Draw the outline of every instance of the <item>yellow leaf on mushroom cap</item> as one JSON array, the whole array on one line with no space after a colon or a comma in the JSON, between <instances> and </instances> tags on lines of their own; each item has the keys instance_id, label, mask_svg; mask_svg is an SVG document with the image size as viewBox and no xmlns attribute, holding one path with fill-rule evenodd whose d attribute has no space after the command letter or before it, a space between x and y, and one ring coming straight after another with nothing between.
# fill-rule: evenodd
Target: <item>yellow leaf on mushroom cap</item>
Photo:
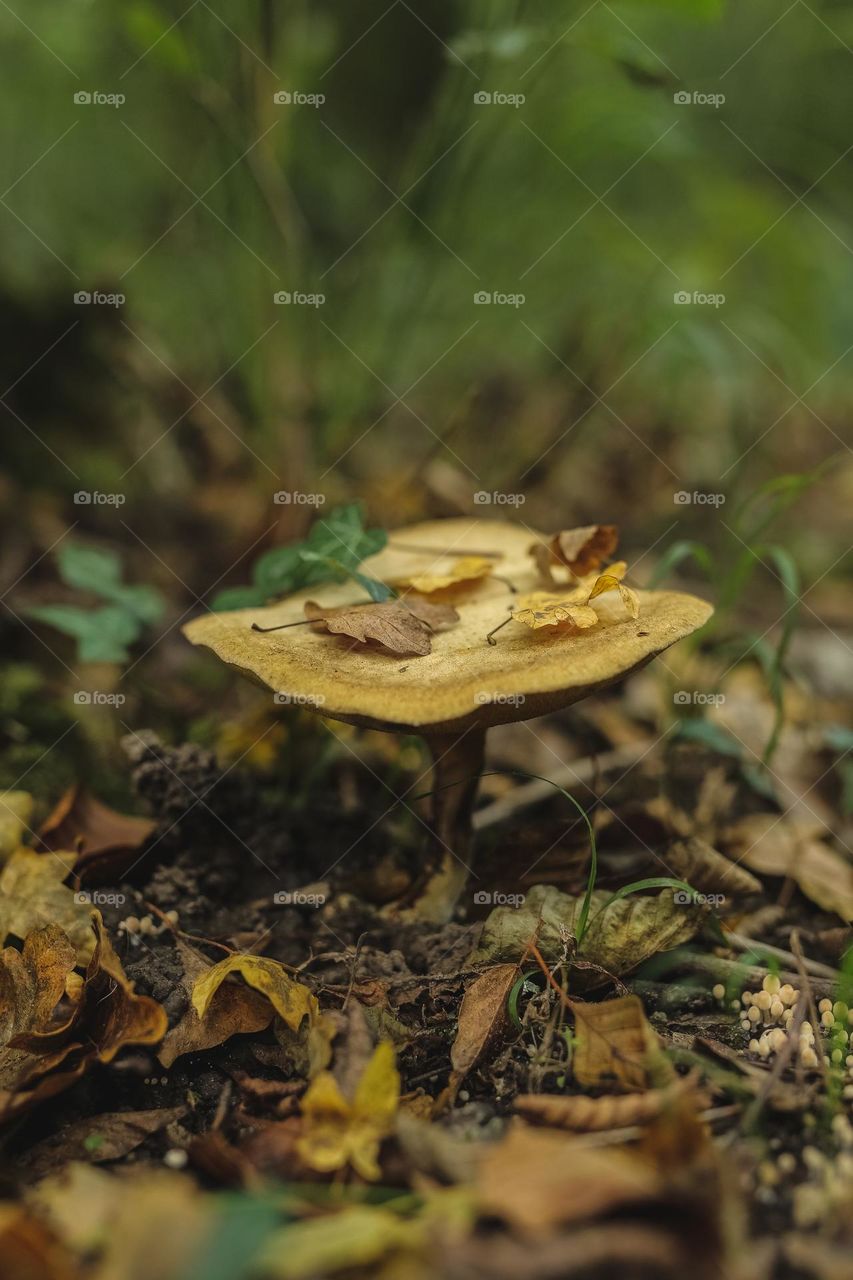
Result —
<instances>
[{"instance_id":1,"label":"yellow leaf on mushroom cap","mask_svg":"<svg viewBox=\"0 0 853 1280\"><path fill-rule=\"evenodd\" d=\"M636 592L625 586L615 574L608 572L599 576L591 590L587 601L589 605L595 598L598 602L594 608L600 621L617 621L626 616L636 620L639 614L639 598ZM609 593L618 593L618 602L615 595Z\"/></svg>"},{"instance_id":2,"label":"yellow leaf on mushroom cap","mask_svg":"<svg viewBox=\"0 0 853 1280\"><path fill-rule=\"evenodd\" d=\"M330 1172L350 1165L365 1179L375 1181L380 1175L378 1156L381 1141L390 1134L399 1104L400 1077L395 1064L394 1048L390 1041L382 1041L377 1045L359 1080L351 1101L344 1096L334 1076L328 1071L322 1072L311 1084L302 1101L304 1131L296 1146L304 1163L319 1172Z\"/></svg>"},{"instance_id":3,"label":"yellow leaf on mushroom cap","mask_svg":"<svg viewBox=\"0 0 853 1280\"><path fill-rule=\"evenodd\" d=\"M443 591L486 578L492 573L494 565L491 560L484 557L471 555L459 558L444 572L426 572L399 579L394 585L415 590L426 595Z\"/></svg>"},{"instance_id":4,"label":"yellow leaf on mushroom cap","mask_svg":"<svg viewBox=\"0 0 853 1280\"><path fill-rule=\"evenodd\" d=\"M543 592L536 592L520 598L518 607L513 611L513 620L535 629L546 627L559 627L566 629L582 630L596 625L598 621L597 613L584 605L569 603L563 598Z\"/></svg>"}]
</instances>

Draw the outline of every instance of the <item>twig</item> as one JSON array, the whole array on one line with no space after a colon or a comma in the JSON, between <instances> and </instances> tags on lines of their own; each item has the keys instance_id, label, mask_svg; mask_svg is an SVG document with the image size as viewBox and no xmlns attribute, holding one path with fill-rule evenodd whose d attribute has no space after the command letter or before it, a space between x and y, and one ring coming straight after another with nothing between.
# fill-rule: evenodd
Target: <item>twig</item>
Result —
<instances>
[{"instance_id":1,"label":"twig","mask_svg":"<svg viewBox=\"0 0 853 1280\"><path fill-rule=\"evenodd\" d=\"M803 958L801 950L798 956L789 951L757 941L739 933L726 931L726 941L737 950L762 952L793 965L799 970L801 966L807 972L815 976L838 982L841 976L839 971L819 962Z\"/></svg>"},{"instance_id":2,"label":"twig","mask_svg":"<svg viewBox=\"0 0 853 1280\"><path fill-rule=\"evenodd\" d=\"M793 954L799 970L809 1009L809 1013L817 1044L816 1055L825 1086L829 1086L829 1075L824 1057L823 1049L820 1043L821 1029L821 1023L817 1008L811 983L807 970L800 943L798 929L794 928L791 932L790 938Z\"/></svg>"}]
</instances>

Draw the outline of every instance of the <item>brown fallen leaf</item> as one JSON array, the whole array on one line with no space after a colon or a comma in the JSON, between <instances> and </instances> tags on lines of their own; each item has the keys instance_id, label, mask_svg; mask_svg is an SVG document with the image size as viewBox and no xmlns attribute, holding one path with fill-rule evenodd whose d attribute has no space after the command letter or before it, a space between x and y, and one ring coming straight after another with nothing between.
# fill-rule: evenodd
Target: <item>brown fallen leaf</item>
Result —
<instances>
[{"instance_id":1,"label":"brown fallen leaf","mask_svg":"<svg viewBox=\"0 0 853 1280\"><path fill-rule=\"evenodd\" d=\"M641 1000L635 994L595 1003L573 1001L572 1008L575 1018L575 1044L572 1059L572 1067L575 1080L584 1087L606 1087L631 1090L642 1089L672 1076L671 1064L661 1057L658 1039L646 1019Z\"/></svg>"},{"instance_id":2,"label":"brown fallen leaf","mask_svg":"<svg viewBox=\"0 0 853 1280\"><path fill-rule=\"evenodd\" d=\"M431 652L430 629L426 622L395 601L366 604L335 609L325 609L314 601L305 601L304 610L307 618L334 634L342 634L362 643L374 641L393 653L410 656L425 656Z\"/></svg>"},{"instance_id":3,"label":"brown fallen leaf","mask_svg":"<svg viewBox=\"0 0 853 1280\"><path fill-rule=\"evenodd\" d=\"M459 1013L457 1032L450 1054L453 1071L450 1083L450 1093L454 1096L464 1078L503 1034L508 1022L507 1001L518 974L518 966L514 964L501 964L485 971L466 990Z\"/></svg>"},{"instance_id":4,"label":"brown fallen leaf","mask_svg":"<svg viewBox=\"0 0 853 1280\"><path fill-rule=\"evenodd\" d=\"M76 965L75 949L58 925L47 925L28 934L20 953L16 948L7 947L0 954L0 1046L8 1045L15 1037L36 1030L47 1029L54 1011L65 993L67 978Z\"/></svg>"},{"instance_id":5,"label":"brown fallen leaf","mask_svg":"<svg viewBox=\"0 0 853 1280\"><path fill-rule=\"evenodd\" d=\"M204 1017L200 1017L191 1002L182 1018L165 1036L158 1057L162 1065L168 1069L183 1054L203 1051L221 1044L234 1035L256 1033L268 1027L274 1017L274 1008L263 994L244 984L222 983L207 1007ZM175 943L183 965L182 984L190 998L196 982L213 967L202 955L179 938Z\"/></svg>"},{"instance_id":6,"label":"brown fallen leaf","mask_svg":"<svg viewBox=\"0 0 853 1280\"><path fill-rule=\"evenodd\" d=\"M0 1257L2 1257L4 1274L17 1280L82 1280L82 1272L69 1254L46 1227L18 1203L0 1203Z\"/></svg>"},{"instance_id":7,"label":"brown fallen leaf","mask_svg":"<svg viewBox=\"0 0 853 1280\"><path fill-rule=\"evenodd\" d=\"M613 525L590 525L557 532L547 542L550 564L566 566L575 575L582 576L599 568L602 562L613 554L618 544L618 528ZM537 554L537 548L542 546L541 542L530 549L538 563L541 558L541 552Z\"/></svg>"},{"instance_id":8,"label":"brown fallen leaf","mask_svg":"<svg viewBox=\"0 0 853 1280\"><path fill-rule=\"evenodd\" d=\"M326 1066L331 1056L330 1045L336 1028L320 1010L316 997L305 985L294 980L278 962L270 958L247 953L233 953L215 965L195 980L190 1003L200 1020L204 1021L212 1001L225 979L237 973L252 987L264 996L289 1032L304 1039L308 1055L311 1076Z\"/></svg>"},{"instance_id":9,"label":"brown fallen leaf","mask_svg":"<svg viewBox=\"0 0 853 1280\"><path fill-rule=\"evenodd\" d=\"M45 851L69 850L75 853L73 869L81 882L92 884L109 880L112 884L124 876L139 857L139 852L157 825L151 820L121 814L103 803L82 786L76 785L67 790L39 830L39 847Z\"/></svg>"},{"instance_id":10,"label":"brown fallen leaf","mask_svg":"<svg viewBox=\"0 0 853 1280\"><path fill-rule=\"evenodd\" d=\"M148 1137L187 1114L185 1105L171 1108L105 1113L75 1122L36 1144L24 1153L20 1161L29 1179L37 1180L72 1160L87 1161L96 1164L118 1159L135 1149Z\"/></svg>"},{"instance_id":11,"label":"brown fallen leaf","mask_svg":"<svg viewBox=\"0 0 853 1280\"><path fill-rule=\"evenodd\" d=\"M605 1095L593 1098L582 1095L523 1094L516 1097L513 1104L514 1111L527 1121L548 1127L576 1132L596 1132L645 1125L659 1116L672 1102L675 1092L682 1089L682 1081L670 1087L653 1089L622 1095ZM708 1105L708 1096L693 1089L691 1093L692 1104L699 1110Z\"/></svg>"},{"instance_id":12,"label":"brown fallen leaf","mask_svg":"<svg viewBox=\"0 0 853 1280\"><path fill-rule=\"evenodd\" d=\"M723 830L720 839L732 859L759 873L792 878L806 896L826 911L835 912L848 923L853 921L853 864L817 836L823 831L822 824L765 813L744 816Z\"/></svg>"},{"instance_id":13,"label":"brown fallen leaf","mask_svg":"<svg viewBox=\"0 0 853 1280\"><path fill-rule=\"evenodd\" d=\"M92 907L81 900L63 882L72 872L75 855L66 852L38 853L22 846L13 853L0 872L0 945L11 935L23 940L34 929L49 924L58 924L75 946L79 963L85 964L92 955L94 944L91 923Z\"/></svg>"},{"instance_id":14,"label":"brown fallen leaf","mask_svg":"<svg viewBox=\"0 0 853 1280\"><path fill-rule=\"evenodd\" d=\"M665 863L674 875L690 884L697 891L705 894L719 892L729 897L759 893L762 889L761 881L747 870L732 861L706 841L698 837L692 836L682 840L677 840L668 845L665 852Z\"/></svg>"}]
</instances>

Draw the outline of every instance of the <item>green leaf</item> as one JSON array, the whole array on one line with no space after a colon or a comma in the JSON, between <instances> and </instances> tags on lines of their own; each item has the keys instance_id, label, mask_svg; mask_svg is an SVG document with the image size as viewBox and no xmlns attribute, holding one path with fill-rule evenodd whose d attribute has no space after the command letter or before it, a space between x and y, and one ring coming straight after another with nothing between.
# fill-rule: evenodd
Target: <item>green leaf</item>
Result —
<instances>
[{"instance_id":1,"label":"green leaf","mask_svg":"<svg viewBox=\"0 0 853 1280\"><path fill-rule=\"evenodd\" d=\"M109 605L93 610L83 610L69 605L46 605L29 610L28 615L38 621L43 622L78 640L78 654L81 661L92 662L124 662L129 656L127 646L139 637L142 625L135 617L120 607Z\"/></svg>"},{"instance_id":2,"label":"green leaf","mask_svg":"<svg viewBox=\"0 0 853 1280\"><path fill-rule=\"evenodd\" d=\"M215 611L228 611L246 608L263 606L266 601L266 593L256 587L247 587L226 588L215 595L211 603L211 609Z\"/></svg>"},{"instance_id":3,"label":"green leaf","mask_svg":"<svg viewBox=\"0 0 853 1280\"><path fill-rule=\"evenodd\" d=\"M699 542L688 540L681 540L669 547L658 563L649 581L649 588L657 587L680 563L692 558L705 572L709 577L713 577L714 567L713 558L708 550Z\"/></svg>"},{"instance_id":4,"label":"green leaf","mask_svg":"<svg viewBox=\"0 0 853 1280\"><path fill-rule=\"evenodd\" d=\"M684 740L698 743L717 753L739 759L741 758L742 750L740 744L722 728L713 722L700 718L679 721L673 736L673 740Z\"/></svg>"},{"instance_id":5,"label":"green leaf","mask_svg":"<svg viewBox=\"0 0 853 1280\"><path fill-rule=\"evenodd\" d=\"M103 596L109 596L112 591L121 586L122 570L120 558L117 553L102 549L82 546L68 541L60 549L57 555L60 576L66 584L77 589L90 591Z\"/></svg>"}]
</instances>

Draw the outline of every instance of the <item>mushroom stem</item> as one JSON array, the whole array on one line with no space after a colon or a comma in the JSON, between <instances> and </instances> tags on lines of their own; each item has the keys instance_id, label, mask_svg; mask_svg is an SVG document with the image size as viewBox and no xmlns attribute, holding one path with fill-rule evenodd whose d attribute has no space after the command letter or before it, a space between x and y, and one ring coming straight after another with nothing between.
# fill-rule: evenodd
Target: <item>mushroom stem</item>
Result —
<instances>
[{"instance_id":1,"label":"mushroom stem","mask_svg":"<svg viewBox=\"0 0 853 1280\"><path fill-rule=\"evenodd\" d=\"M473 834L471 818L484 760L485 728L474 727L461 734L440 734L424 735L433 758L432 784L432 842L425 868L412 907L417 918L443 923L450 919L459 896L468 879Z\"/></svg>"}]
</instances>

